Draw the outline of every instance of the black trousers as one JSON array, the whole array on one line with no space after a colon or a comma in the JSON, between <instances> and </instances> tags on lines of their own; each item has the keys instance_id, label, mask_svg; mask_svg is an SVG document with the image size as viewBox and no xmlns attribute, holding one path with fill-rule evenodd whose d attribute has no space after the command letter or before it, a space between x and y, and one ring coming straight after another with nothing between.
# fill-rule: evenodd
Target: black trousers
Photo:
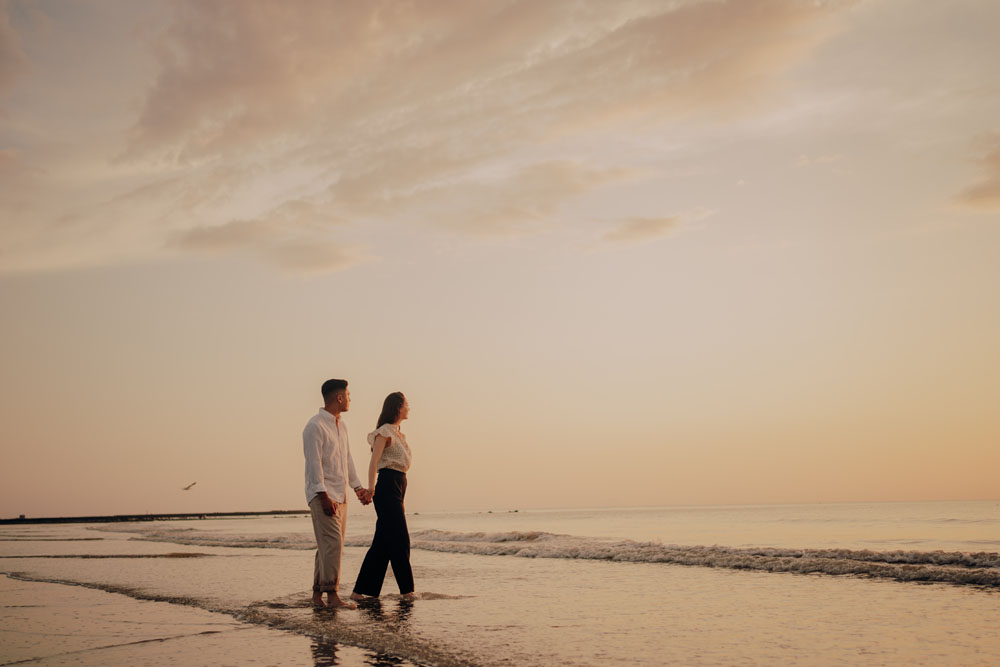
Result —
<instances>
[{"instance_id":1,"label":"black trousers","mask_svg":"<svg viewBox=\"0 0 1000 667\"><path fill-rule=\"evenodd\" d=\"M379 471L373 499L378 518L372 543L365 557L354 587L354 593L379 597L385 576L387 567L390 561L401 595L414 591L413 576L409 560L410 542L403 504L407 483L405 473L382 467Z\"/></svg>"}]
</instances>

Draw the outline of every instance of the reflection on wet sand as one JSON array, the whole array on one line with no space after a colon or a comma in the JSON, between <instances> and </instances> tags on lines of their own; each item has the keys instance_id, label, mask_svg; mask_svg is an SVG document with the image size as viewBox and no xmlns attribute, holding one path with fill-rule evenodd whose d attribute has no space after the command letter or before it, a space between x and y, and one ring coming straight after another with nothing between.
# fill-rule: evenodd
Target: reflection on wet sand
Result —
<instances>
[{"instance_id":1,"label":"reflection on wet sand","mask_svg":"<svg viewBox=\"0 0 1000 667\"><path fill-rule=\"evenodd\" d=\"M382 631L395 634L406 629L413 610L413 601L408 599L399 600L395 605L387 604L376 598L359 602L358 607L362 617L362 623L372 626L379 626ZM341 665L337 652L343 648L337 641L321 635L313 635L311 646L315 667L327 667ZM398 667L412 664L406 659L391 655L372 651L366 651L365 663L373 667ZM340 609L314 609L314 617L318 620L335 618ZM280 605L268 605L275 609Z\"/></svg>"},{"instance_id":2,"label":"reflection on wet sand","mask_svg":"<svg viewBox=\"0 0 1000 667\"><path fill-rule=\"evenodd\" d=\"M340 665L337 655L338 647L337 642L328 639L324 637L312 637L311 650L315 666L318 667L331 667Z\"/></svg>"},{"instance_id":3,"label":"reflection on wet sand","mask_svg":"<svg viewBox=\"0 0 1000 667\"><path fill-rule=\"evenodd\" d=\"M342 653L344 647L339 646L337 642L321 636L312 637L311 650L315 667L339 667L343 664L338 657L338 652ZM390 655L366 651L364 663L372 667L397 667L413 664L405 659Z\"/></svg>"},{"instance_id":4,"label":"reflection on wet sand","mask_svg":"<svg viewBox=\"0 0 1000 667\"><path fill-rule=\"evenodd\" d=\"M408 621L413 611L414 601L409 599L400 599L393 610L387 611L381 599L368 599L360 602L358 607L364 616L375 623L387 625L387 629L395 632L407 629Z\"/></svg>"}]
</instances>

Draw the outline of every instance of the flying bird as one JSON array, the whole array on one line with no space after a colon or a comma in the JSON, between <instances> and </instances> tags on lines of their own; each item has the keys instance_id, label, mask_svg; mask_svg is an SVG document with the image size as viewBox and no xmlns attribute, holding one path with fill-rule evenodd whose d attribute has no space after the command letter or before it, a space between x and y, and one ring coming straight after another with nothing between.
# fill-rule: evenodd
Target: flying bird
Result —
<instances>
[{"instance_id":1,"label":"flying bird","mask_svg":"<svg viewBox=\"0 0 1000 667\"><path fill-rule=\"evenodd\" d=\"M193 482L187 486L182 488L182 490L187 491L194 487L197 482Z\"/></svg>"}]
</instances>

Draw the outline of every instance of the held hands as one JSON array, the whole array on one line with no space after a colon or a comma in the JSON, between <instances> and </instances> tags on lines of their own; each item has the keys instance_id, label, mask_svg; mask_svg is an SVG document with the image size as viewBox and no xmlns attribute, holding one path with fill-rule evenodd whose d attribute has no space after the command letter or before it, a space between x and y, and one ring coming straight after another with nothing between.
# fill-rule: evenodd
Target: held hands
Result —
<instances>
[{"instance_id":1,"label":"held hands","mask_svg":"<svg viewBox=\"0 0 1000 667\"><path fill-rule=\"evenodd\" d=\"M322 510L328 516L338 516L337 505L325 493L319 496ZM373 492L361 487L355 491L359 501L364 505L371 504Z\"/></svg>"}]
</instances>

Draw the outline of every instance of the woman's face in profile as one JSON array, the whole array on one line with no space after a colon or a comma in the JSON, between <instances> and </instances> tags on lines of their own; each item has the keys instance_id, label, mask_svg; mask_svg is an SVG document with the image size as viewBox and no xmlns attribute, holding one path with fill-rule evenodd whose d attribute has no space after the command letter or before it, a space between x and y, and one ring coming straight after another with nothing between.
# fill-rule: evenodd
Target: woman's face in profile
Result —
<instances>
[{"instance_id":1,"label":"woman's face in profile","mask_svg":"<svg viewBox=\"0 0 1000 667\"><path fill-rule=\"evenodd\" d=\"M408 402L405 398L400 409L400 420L408 418L409 412L409 407Z\"/></svg>"}]
</instances>

